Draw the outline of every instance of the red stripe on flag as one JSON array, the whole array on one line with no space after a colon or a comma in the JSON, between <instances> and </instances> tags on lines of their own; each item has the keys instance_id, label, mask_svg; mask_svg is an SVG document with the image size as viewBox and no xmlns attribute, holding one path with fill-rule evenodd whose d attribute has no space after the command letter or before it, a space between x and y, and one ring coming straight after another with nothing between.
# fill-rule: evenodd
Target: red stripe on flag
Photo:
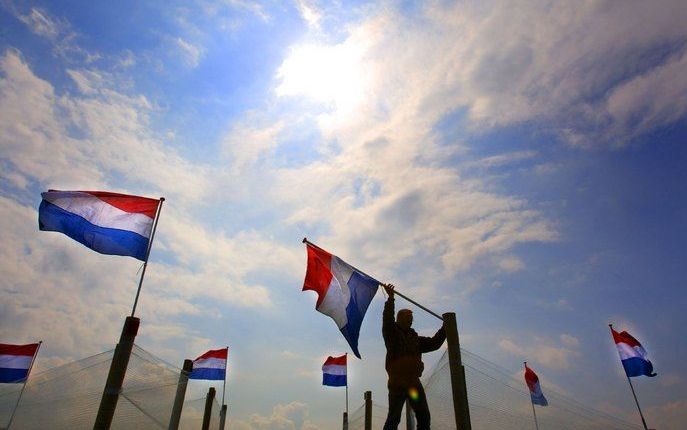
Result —
<instances>
[{"instance_id":1,"label":"red stripe on flag","mask_svg":"<svg viewBox=\"0 0 687 430\"><path fill-rule=\"evenodd\" d=\"M625 343L631 347L640 346L642 345L632 336L626 331L623 331L619 333L615 331L615 330L611 328L612 333L614 340L615 344L621 343Z\"/></svg>"},{"instance_id":2,"label":"red stripe on flag","mask_svg":"<svg viewBox=\"0 0 687 430\"><path fill-rule=\"evenodd\" d=\"M320 305L324 298L333 276L331 269L331 263L332 255L320 248L306 244L307 252L307 268L303 287L302 291L310 290L314 291L318 294L318 298L316 306Z\"/></svg>"},{"instance_id":3,"label":"red stripe on flag","mask_svg":"<svg viewBox=\"0 0 687 430\"><path fill-rule=\"evenodd\" d=\"M345 353L345 355L338 357L334 357L330 356L328 357L323 365L341 365L346 366L347 362L347 356Z\"/></svg>"},{"instance_id":4,"label":"red stripe on flag","mask_svg":"<svg viewBox=\"0 0 687 430\"><path fill-rule=\"evenodd\" d=\"M530 367L525 366L525 373L524 377L530 391L531 392L535 392L536 386L538 382L538 377L534 371L529 368Z\"/></svg>"},{"instance_id":5,"label":"red stripe on flag","mask_svg":"<svg viewBox=\"0 0 687 430\"><path fill-rule=\"evenodd\" d=\"M17 345L7 344L0 344L0 355L30 356L35 355L36 351L40 344L36 343L34 344Z\"/></svg>"},{"instance_id":6,"label":"red stripe on flag","mask_svg":"<svg viewBox=\"0 0 687 430\"><path fill-rule=\"evenodd\" d=\"M222 348L224 349L212 350L211 350L207 352L196 358L196 360L211 358L223 359L226 360L227 358L228 349L226 348Z\"/></svg>"},{"instance_id":7,"label":"red stripe on flag","mask_svg":"<svg viewBox=\"0 0 687 430\"><path fill-rule=\"evenodd\" d=\"M109 204L126 212L143 214L153 219L154 219L160 200L144 197L107 192L99 191L81 191L83 192L92 195Z\"/></svg>"}]
</instances>

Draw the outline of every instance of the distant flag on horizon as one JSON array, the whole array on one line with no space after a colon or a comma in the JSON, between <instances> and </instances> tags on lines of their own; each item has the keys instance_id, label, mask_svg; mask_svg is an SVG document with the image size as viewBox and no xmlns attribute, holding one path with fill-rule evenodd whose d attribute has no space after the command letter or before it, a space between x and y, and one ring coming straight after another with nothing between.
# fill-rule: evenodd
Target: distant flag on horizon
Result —
<instances>
[{"instance_id":1,"label":"distant flag on horizon","mask_svg":"<svg viewBox=\"0 0 687 430\"><path fill-rule=\"evenodd\" d=\"M189 379L205 380L223 380L226 376L226 365L228 352L228 348L222 348L224 349L211 350L201 355L193 361L193 368L191 374L189 375Z\"/></svg>"},{"instance_id":2,"label":"distant flag on horizon","mask_svg":"<svg viewBox=\"0 0 687 430\"><path fill-rule=\"evenodd\" d=\"M326 360L322 367L323 375L323 380L322 384L325 386L331 386L338 387L347 385L347 355L345 354L338 357L329 356Z\"/></svg>"},{"instance_id":3,"label":"distant flag on horizon","mask_svg":"<svg viewBox=\"0 0 687 430\"><path fill-rule=\"evenodd\" d=\"M146 260L146 254L153 224L160 200L137 196L98 191L61 191L52 190L42 193L42 199L39 209L39 229L43 231L56 231L64 234L99 253L113 255L130 256L142 261Z\"/></svg>"},{"instance_id":4,"label":"distant flag on horizon","mask_svg":"<svg viewBox=\"0 0 687 430\"><path fill-rule=\"evenodd\" d=\"M532 403L542 406L548 406L548 402L543 393L540 386L539 379L535 372L527 366L527 363L525 363L525 370L524 377L530 393Z\"/></svg>"},{"instance_id":5,"label":"distant flag on horizon","mask_svg":"<svg viewBox=\"0 0 687 430\"><path fill-rule=\"evenodd\" d=\"M303 291L310 290L315 291L318 295L316 310L332 318L348 343L356 357L361 358L358 348L359 334L363 319L371 301L377 292L380 282L357 270L339 258L320 248L308 242L306 246L307 250L307 268L304 282Z\"/></svg>"},{"instance_id":6,"label":"distant flag on horizon","mask_svg":"<svg viewBox=\"0 0 687 430\"><path fill-rule=\"evenodd\" d=\"M646 351L638 341L626 331L618 332L611 327L612 335L615 343L624 369L627 377L646 376L653 377L657 375L653 371L653 366L649 359Z\"/></svg>"},{"instance_id":7,"label":"distant flag on horizon","mask_svg":"<svg viewBox=\"0 0 687 430\"><path fill-rule=\"evenodd\" d=\"M0 383L24 383L28 376L32 361L41 343L16 345L10 344L0 344Z\"/></svg>"}]
</instances>

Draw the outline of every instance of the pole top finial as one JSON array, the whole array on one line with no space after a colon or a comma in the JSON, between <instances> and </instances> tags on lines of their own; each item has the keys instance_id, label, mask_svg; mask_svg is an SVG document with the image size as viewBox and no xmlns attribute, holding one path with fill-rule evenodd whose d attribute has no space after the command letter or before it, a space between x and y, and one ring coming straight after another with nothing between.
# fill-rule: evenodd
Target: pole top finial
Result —
<instances>
[{"instance_id":1,"label":"pole top finial","mask_svg":"<svg viewBox=\"0 0 687 430\"><path fill-rule=\"evenodd\" d=\"M614 326L612 325L614 324L610 323L607 325L612 328Z\"/></svg>"},{"instance_id":2,"label":"pole top finial","mask_svg":"<svg viewBox=\"0 0 687 430\"><path fill-rule=\"evenodd\" d=\"M302 241L302 243L307 243L308 241L307 242L307 237L304 237Z\"/></svg>"},{"instance_id":3,"label":"pole top finial","mask_svg":"<svg viewBox=\"0 0 687 430\"><path fill-rule=\"evenodd\" d=\"M166 201L165 200L165 197L161 197L158 199L162 202Z\"/></svg>"}]
</instances>

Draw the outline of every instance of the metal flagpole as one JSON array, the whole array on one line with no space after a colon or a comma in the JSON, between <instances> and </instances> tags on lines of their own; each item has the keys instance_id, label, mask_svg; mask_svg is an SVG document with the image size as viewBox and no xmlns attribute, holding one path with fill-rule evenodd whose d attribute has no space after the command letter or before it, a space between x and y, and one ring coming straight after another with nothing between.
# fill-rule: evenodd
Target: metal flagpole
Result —
<instances>
[{"instance_id":1,"label":"metal flagpole","mask_svg":"<svg viewBox=\"0 0 687 430\"><path fill-rule=\"evenodd\" d=\"M631 389L632 394L639 412L642 423L645 430L649 430L647 425L639 404L638 401L633 385L632 385L630 377L629 377L626 372L627 379ZM608 324L610 329L613 337L613 328L612 324Z\"/></svg>"},{"instance_id":2,"label":"metal flagpole","mask_svg":"<svg viewBox=\"0 0 687 430\"><path fill-rule=\"evenodd\" d=\"M345 353L346 359L346 412L348 415L349 409L348 389L348 368L347 364L348 364L347 356L347 352Z\"/></svg>"},{"instance_id":3,"label":"metal flagpole","mask_svg":"<svg viewBox=\"0 0 687 430\"><path fill-rule=\"evenodd\" d=\"M136 294L135 299L132 310L131 317L134 317L141 289L147 266L148 261L158 222L163 202L165 201L165 197L160 197L158 206L152 228L151 235L146 251L145 259Z\"/></svg>"},{"instance_id":4,"label":"metal flagpole","mask_svg":"<svg viewBox=\"0 0 687 430\"><path fill-rule=\"evenodd\" d=\"M225 362L225 368L223 386L222 405L226 404L225 403L225 398L226 380L226 375L227 371L226 367L228 359L228 346L226 347L227 353L227 359Z\"/></svg>"},{"instance_id":5,"label":"metal flagpole","mask_svg":"<svg viewBox=\"0 0 687 430\"><path fill-rule=\"evenodd\" d=\"M428 313L443 321L443 317L434 312L410 298L399 292L395 288L394 292L396 296L397 295L403 298L413 304L417 306ZM323 249L311 242L304 238L302 243L305 243L327 252L329 252ZM373 277L367 274L361 270L353 266L350 266L355 270L360 273L364 275L374 279ZM383 286L388 286L388 284L380 284Z\"/></svg>"},{"instance_id":6,"label":"metal flagpole","mask_svg":"<svg viewBox=\"0 0 687 430\"><path fill-rule=\"evenodd\" d=\"M642 422L643 426L645 430L648 430L647 424L644 417L637 399L630 377L627 377L628 382L630 386L632 393L638 409Z\"/></svg>"},{"instance_id":7,"label":"metal flagpole","mask_svg":"<svg viewBox=\"0 0 687 430\"><path fill-rule=\"evenodd\" d=\"M10 417L9 422L6 429L9 430L11 426L14 417L17 409L20 402L31 372L34 363L41 345L42 345L42 339L38 344L36 351L33 356L25 379L17 401Z\"/></svg>"}]
</instances>

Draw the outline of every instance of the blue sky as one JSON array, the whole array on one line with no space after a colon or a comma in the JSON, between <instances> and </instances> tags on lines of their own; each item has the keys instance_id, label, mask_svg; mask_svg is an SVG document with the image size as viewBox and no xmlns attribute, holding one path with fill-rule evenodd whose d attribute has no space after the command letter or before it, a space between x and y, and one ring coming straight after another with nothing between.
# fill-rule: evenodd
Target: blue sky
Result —
<instances>
[{"instance_id":1,"label":"blue sky","mask_svg":"<svg viewBox=\"0 0 687 430\"><path fill-rule=\"evenodd\" d=\"M139 265L135 260L96 254L63 236L38 232L36 220L41 191L48 189L100 189L167 198L140 303L140 345L174 364L218 346L230 345L230 412L237 428L265 428L286 418L302 429L338 426L342 392L319 387L323 357L348 351L332 321L314 311L315 294L300 292L305 266L304 236L441 312L457 311L464 347L516 372L527 358L543 381L588 404L634 421L636 413L608 332L609 322L636 335L649 351L660 377L636 381L651 426L674 429L687 419L685 317L687 161L687 6L681 1L483 2L355 2L226 0L221 2L1 2L0 11L0 219L2 224L0 334L4 342L45 341L38 366L44 369L112 348L133 299ZM362 391L384 392L381 295L374 300L360 334L362 359L351 364L351 399L362 399ZM416 311L417 330L432 333L437 322Z\"/></svg>"}]
</instances>

